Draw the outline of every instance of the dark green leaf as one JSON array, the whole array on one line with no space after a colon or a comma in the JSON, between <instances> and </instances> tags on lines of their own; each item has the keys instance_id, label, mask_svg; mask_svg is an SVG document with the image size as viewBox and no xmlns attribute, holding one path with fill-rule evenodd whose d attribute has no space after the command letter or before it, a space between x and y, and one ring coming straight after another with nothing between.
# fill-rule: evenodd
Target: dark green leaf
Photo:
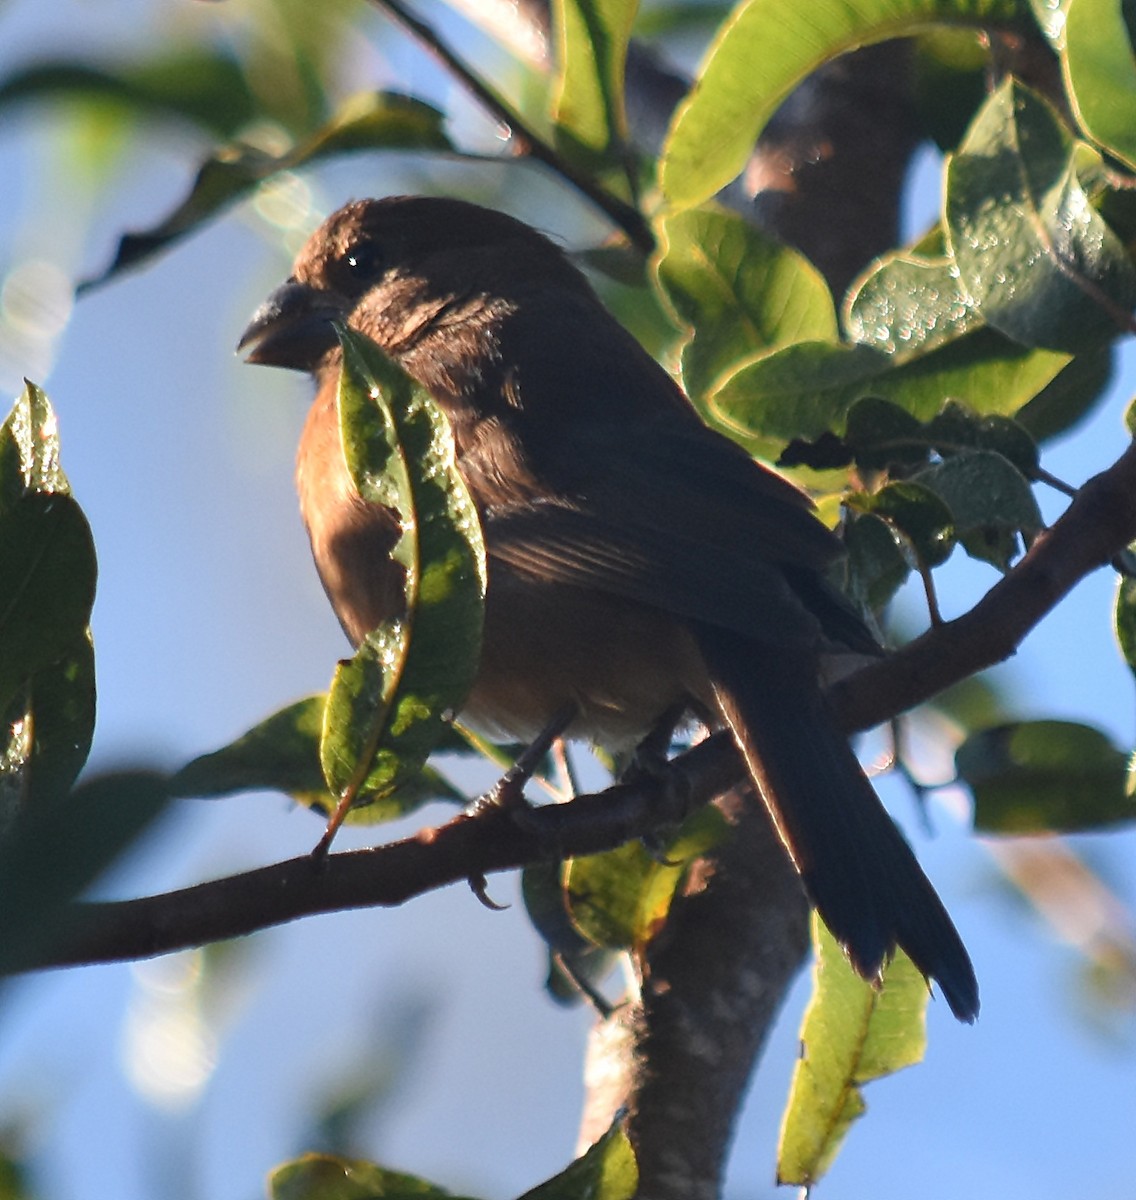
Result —
<instances>
[{"instance_id":1,"label":"dark green leaf","mask_svg":"<svg viewBox=\"0 0 1136 1200\"><path fill-rule=\"evenodd\" d=\"M52 802L23 809L0 842L0 972L15 969L53 943L67 941L66 903L77 896L120 856L157 817L169 802L165 776L145 769L106 773L80 786L68 797L52 797Z\"/></svg>"},{"instance_id":2,"label":"dark green leaf","mask_svg":"<svg viewBox=\"0 0 1136 1200\"><path fill-rule=\"evenodd\" d=\"M1019 549L1018 533L1028 541L1042 528L1042 517L1028 482L1006 458L994 451L976 450L957 454L914 475L913 481L931 490L944 501L951 515L954 535L971 556L1007 571Z\"/></svg>"},{"instance_id":3,"label":"dark green leaf","mask_svg":"<svg viewBox=\"0 0 1136 1200\"><path fill-rule=\"evenodd\" d=\"M925 980L901 951L886 968L879 990L858 976L851 968L837 942L814 914L811 922L816 950L813 991L801 1030L801 1047L782 1124L777 1167L778 1183L810 1187L828 1170L852 1124L866 1110L860 1086L923 1060L926 1044L925 1015L929 994Z\"/></svg>"},{"instance_id":4,"label":"dark green leaf","mask_svg":"<svg viewBox=\"0 0 1136 1200\"><path fill-rule=\"evenodd\" d=\"M688 394L699 404L727 369L734 369L741 360L796 341L836 341L838 330L831 297L823 278L801 255L767 237L738 215L708 206L664 218L660 230L661 251L655 262L656 279L678 321L690 334L682 355L683 382Z\"/></svg>"},{"instance_id":5,"label":"dark green leaf","mask_svg":"<svg viewBox=\"0 0 1136 1200\"><path fill-rule=\"evenodd\" d=\"M927 424L927 435L931 443L940 454L947 457L960 451L983 450L995 452L1010 463L1025 477L1030 478L1039 467L1039 455L1036 443L1027 430L1016 420L995 415L981 415L954 401L948 401L944 408Z\"/></svg>"},{"instance_id":6,"label":"dark green leaf","mask_svg":"<svg viewBox=\"0 0 1136 1200\"><path fill-rule=\"evenodd\" d=\"M875 514L896 531L912 549L917 563L926 568L934 568L947 560L954 546L954 531L951 511L940 497L929 488L913 481L896 481L873 493L855 493L846 498L849 506L860 512Z\"/></svg>"},{"instance_id":7,"label":"dark green leaf","mask_svg":"<svg viewBox=\"0 0 1136 1200\"><path fill-rule=\"evenodd\" d=\"M676 208L693 207L714 194L739 174L761 130L791 90L825 61L858 46L915 33L937 23L996 24L1029 20L1028 4L1011 0L812 0L806 5L770 4L760 0L747 0L723 23L696 76L695 84L673 119L660 166L660 180L667 203Z\"/></svg>"},{"instance_id":8,"label":"dark green leaf","mask_svg":"<svg viewBox=\"0 0 1136 1200\"><path fill-rule=\"evenodd\" d=\"M307 697L275 713L221 749L194 759L181 768L171 779L171 793L176 796L221 796L244 790L278 790L292 794L322 793L330 801L319 760L319 743L323 726L326 696L321 694Z\"/></svg>"},{"instance_id":9,"label":"dark green leaf","mask_svg":"<svg viewBox=\"0 0 1136 1200\"><path fill-rule=\"evenodd\" d=\"M1037 442L1043 442L1067 431L1090 412L1103 398L1113 373L1115 354L1114 348L1110 345L1075 356L1046 386L1015 413L1015 418Z\"/></svg>"},{"instance_id":10,"label":"dark green leaf","mask_svg":"<svg viewBox=\"0 0 1136 1200\"><path fill-rule=\"evenodd\" d=\"M1094 348L1126 326L1136 295L1136 272L1123 245L1093 207L1078 178L1073 140L1052 108L1036 94L1011 79L989 98L947 171L946 217L961 284L985 322L1023 345L1070 351Z\"/></svg>"},{"instance_id":11,"label":"dark green leaf","mask_svg":"<svg viewBox=\"0 0 1136 1200\"><path fill-rule=\"evenodd\" d=\"M986 98L990 56L988 41L975 30L938 26L922 33L915 41L915 98L921 126L942 151L953 150L965 134L974 114Z\"/></svg>"},{"instance_id":12,"label":"dark green leaf","mask_svg":"<svg viewBox=\"0 0 1136 1200\"><path fill-rule=\"evenodd\" d=\"M346 458L357 490L365 502L394 508L400 516L402 531L391 557L405 569L406 613L369 634L353 658L339 665L328 696L320 754L325 779L334 795L364 802L397 801L401 785L419 780L422 764L446 733L446 717L461 708L479 663L485 575L484 547L475 507L455 464L450 426L433 400L360 335L343 330L344 366L340 376L339 411Z\"/></svg>"},{"instance_id":13,"label":"dark green leaf","mask_svg":"<svg viewBox=\"0 0 1136 1200\"><path fill-rule=\"evenodd\" d=\"M1046 720L1003 725L971 735L957 750L955 760L959 776L973 791L975 802L975 827L982 832L1011 834L1061 832L1091 829L1136 818L1136 802L1126 787L1129 760L1100 730L1073 722Z\"/></svg>"},{"instance_id":14,"label":"dark green leaf","mask_svg":"<svg viewBox=\"0 0 1136 1200\"><path fill-rule=\"evenodd\" d=\"M902 470L926 461L930 448L925 425L900 406L878 397L866 396L855 402L849 410L844 440L853 454L856 464L863 470Z\"/></svg>"},{"instance_id":15,"label":"dark green leaf","mask_svg":"<svg viewBox=\"0 0 1136 1200\"><path fill-rule=\"evenodd\" d=\"M633 1150L622 1126L621 1118L617 1117L608 1132L583 1155L555 1177L523 1194L520 1200L633 1200L638 1190L638 1169Z\"/></svg>"},{"instance_id":16,"label":"dark green leaf","mask_svg":"<svg viewBox=\"0 0 1136 1200\"><path fill-rule=\"evenodd\" d=\"M443 130L444 114L427 104L396 93L365 93L347 102L323 128L289 152L275 157L247 147L236 147L204 162L187 197L169 216L146 232L123 235L112 264L104 273L80 285L83 291L103 284L124 271L134 268L189 234L276 173L305 167L330 157L352 152L386 150L448 151L454 149Z\"/></svg>"},{"instance_id":17,"label":"dark green leaf","mask_svg":"<svg viewBox=\"0 0 1136 1200\"><path fill-rule=\"evenodd\" d=\"M527 915L549 950L549 966L546 987L552 997L560 1003L573 1003L583 998L582 988L596 989L610 972L614 961L614 954L597 947L583 937L572 921L566 903L563 879L565 863L548 861L529 865L522 871L522 895Z\"/></svg>"},{"instance_id":18,"label":"dark green leaf","mask_svg":"<svg viewBox=\"0 0 1136 1200\"><path fill-rule=\"evenodd\" d=\"M29 803L40 803L67 794L88 759L94 731L96 702L94 653L89 631L81 634L68 652L32 675L25 687L23 720L27 725L29 755L24 767L23 787Z\"/></svg>"},{"instance_id":19,"label":"dark green leaf","mask_svg":"<svg viewBox=\"0 0 1136 1200\"><path fill-rule=\"evenodd\" d=\"M847 554L843 591L866 612L878 614L889 604L910 573L910 566L898 544L890 526L882 518L869 514L860 514L847 522L844 535Z\"/></svg>"},{"instance_id":20,"label":"dark green leaf","mask_svg":"<svg viewBox=\"0 0 1136 1200\"><path fill-rule=\"evenodd\" d=\"M0 516L0 711L7 709L17 693L37 671L66 657L87 628L95 592L96 562L93 542L87 521L77 503L66 493L31 493Z\"/></svg>"}]
</instances>

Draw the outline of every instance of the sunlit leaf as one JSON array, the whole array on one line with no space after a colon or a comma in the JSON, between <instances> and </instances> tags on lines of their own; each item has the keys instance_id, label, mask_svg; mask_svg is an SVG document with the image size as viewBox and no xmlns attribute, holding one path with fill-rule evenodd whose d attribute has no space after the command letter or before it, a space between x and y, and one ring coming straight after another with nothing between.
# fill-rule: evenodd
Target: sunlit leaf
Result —
<instances>
[{"instance_id":1,"label":"sunlit leaf","mask_svg":"<svg viewBox=\"0 0 1136 1200\"><path fill-rule=\"evenodd\" d=\"M568 865L563 879L573 924L595 945L613 949L641 949L657 933L665 919L674 895L690 864L714 846L725 833L724 817L714 807L704 807L685 822L679 834L651 854L637 841L608 852L574 859Z\"/></svg>"},{"instance_id":2,"label":"sunlit leaf","mask_svg":"<svg viewBox=\"0 0 1136 1200\"><path fill-rule=\"evenodd\" d=\"M900 950L886 969L879 990L859 977L852 969L837 942L814 914L812 928L816 955L813 991L801 1030L801 1049L781 1127L777 1173L779 1183L810 1187L827 1171L854 1121L866 1110L860 1086L923 1060L926 1045L925 1016L929 995L925 980Z\"/></svg>"},{"instance_id":3,"label":"sunlit leaf","mask_svg":"<svg viewBox=\"0 0 1136 1200\"><path fill-rule=\"evenodd\" d=\"M1045 350L1029 350L988 329L979 329L934 351L897 365L891 356L865 346L810 342L789 346L741 367L710 396L710 410L746 444L762 450L796 437L817 438L826 430L841 432L849 409L860 397L875 396L890 400L925 422L941 410L946 399L955 398L978 413L1012 415L1050 384L1071 360L1068 354Z\"/></svg>"},{"instance_id":4,"label":"sunlit leaf","mask_svg":"<svg viewBox=\"0 0 1136 1200\"><path fill-rule=\"evenodd\" d=\"M268 1194L271 1200L450 1200L451 1193L416 1176L390 1170L370 1162L322 1154L309 1154L274 1169L268 1178Z\"/></svg>"},{"instance_id":5,"label":"sunlit leaf","mask_svg":"<svg viewBox=\"0 0 1136 1200\"><path fill-rule=\"evenodd\" d=\"M626 115L624 109L624 69L628 44L638 5L637 0L554 0L552 7L555 24L558 69L553 91L553 115L559 138L567 137L572 144L599 162L626 142Z\"/></svg>"},{"instance_id":6,"label":"sunlit leaf","mask_svg":"<svg viewBox=\"0 0 1136 1200\"><path fill-rule=\"evenodd\" d=\"M683 384L688 393L697 403L738 361L796 341L836 341L838 329L831 297L823 278L801 255L767 237L738 215L708 206L670 216L660 223L661 252L655 260L656 281L679 322L690 333L682 354Z\"/></svg>"},{"instance_id":7,"label":"sunlit leaf","mask_svg":"<svg viewBox=\"0 0 1136 1200\"><path fill-rule=\"evenodd\" d=\"M970 299L960 286L957 271L951 259L944 257L932 259L906 252L897 252L882 258L855 286L849 297L846 325L849 336L855 341L888 353L898 362L929 351L962 335L981 324Z\"/></svg>"},{"instance_id":8,"label":"sunlit leaf","mask_svg":"<svg viewBox=\"0 0 1136 1200\"><path fill-rule=\"evenodd\" d=\"M1066 7L1062 58L1070 98L1079 121L1092 138L1131 168L1136 169L1136 66L1132 38L1132 27L1125 14L1129 6L1122 0L1069 0Z\"/></svg>"},{"instance_id":9,"label":"sunlit leaf","mask_svg":"<svg viewBox=\"0 0 1136 1200\"><path fill-rule=\"evenodd\" d=\"M986 26L1030 20L1027 4L1013 0L814 0L806 5L771 4L766 0L747 0L724 22L696 74L695 85L674 116L660 166L661 182L667 202L675 208L691 207L713 195L739 174L760 131L790 91L818 66L841 53L871 43L915 33L938 22Z\"/></svg>"},{"instance_id":10,"label":"sunlit leaf","mask_svg":"<svg viewBox=\"0 0 1136 1200\"><path fill-rule=\"evenodd\" d=\"M961 284L984 321L1024 345L1070 351L1092 348L1125 326L1136 298L1136 272L1122 243L1096 211L1078 178L1072 138L1048 102L1012 79L991 96L947 170L946 217Z\"/></svg>"},{"instance_id":11,"label":"sunlit leaf","mask_svg":"<svg viewBox=\"0 0 1136 1200\"><path fill-rule=\"evenodd\" d=\"M617 1117L609 1131L583 1155L557 1176L523 1194L518 1200L629 1200L638 1194L638 1167L628 1138L622 1127L621 1119Z\"/></svg>"},{"instance_id":12,"label":"sunlit leaf","mask_svg":"<svg viewBox=\"0 0 1136 1200\"><path fill-rule=\"evenodd\" d=\"M1068 721L1040 720L1003 725L973 734L956 751L955 762L960 779L971 789L975 800L975 827L983 832L1013 834L1077 831L1136 819L1136 801L1127 789L1128 756L1114 746L1106 735L1091 726Z\"/></svg>"}]
</instances>

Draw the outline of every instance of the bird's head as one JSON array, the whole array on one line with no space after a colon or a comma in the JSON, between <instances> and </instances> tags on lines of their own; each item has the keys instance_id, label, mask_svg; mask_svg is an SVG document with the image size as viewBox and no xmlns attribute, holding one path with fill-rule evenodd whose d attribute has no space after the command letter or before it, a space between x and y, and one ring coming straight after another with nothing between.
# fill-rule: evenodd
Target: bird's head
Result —
<instances>
[{"instance_id":1,"label":"bird's head","mask_svg":"<svg viewBox=\"0 0 1136 1200\"><path fill-rule=\"evenodd\" d=\"M463 201L428 197L396 197L352 202L335 212L319 227L299 253L289 278L256 310L238 345L250 362L316 372L337 354L336 323L346 324L369 336L397 359L411 355L432 331L445 331L451 343L461 344L453 333L465 324L478 328L511 309L526 288L551 282L590 292L589 286L554 243L528 226L504 214Z\"/></svg>"}]
</instances>

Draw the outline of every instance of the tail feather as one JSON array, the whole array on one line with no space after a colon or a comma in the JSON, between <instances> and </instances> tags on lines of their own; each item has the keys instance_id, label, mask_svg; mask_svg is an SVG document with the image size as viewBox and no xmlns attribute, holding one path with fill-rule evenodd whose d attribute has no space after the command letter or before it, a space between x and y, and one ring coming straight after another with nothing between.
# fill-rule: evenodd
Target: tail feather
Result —
<instances>
[{"instance_id":1,"label":"tail feather","mask_svg":"<svg viewBox=\"0 0 1136 1200\"><path fill-rule=\"evenodd\" d=\"M909 847L877 797L818 688L807 682L814 673L806 655L801 663L771 663L748 643L726 631L702 628L697 631L723 720L732 732L754 781L802 878L806 891L822 919L845 949L856 971L873 979L898 945L927 978L937 980L955 1017L972 1022L979 1010L978 986L970 958L946 910Z\"/></svg>"}]
</instances>

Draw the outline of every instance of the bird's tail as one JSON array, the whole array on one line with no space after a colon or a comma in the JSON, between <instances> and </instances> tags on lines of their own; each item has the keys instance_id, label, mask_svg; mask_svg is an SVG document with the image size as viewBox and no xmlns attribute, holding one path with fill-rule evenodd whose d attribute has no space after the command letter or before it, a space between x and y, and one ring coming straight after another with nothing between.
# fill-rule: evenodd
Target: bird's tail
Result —
<instances>
[{"instance_id":1,"label":"bird's tail","mask_svg":"<svg viewBox=\"0 0 1136 1200\"><path fill-rule=\"evenodd\" d=\"M817 686L811 685L811 664L769 662L781 653L755 654L753 644L723 630L703 627L696 630L722 717L732 732L753 779L802 878L808 896L860 975L872 979L899 945L927 978L937 980L955 1017L972 1023L979 1010L978 986L970 958L942 902L872 788Z\"/></svg>"}]
</instances>

